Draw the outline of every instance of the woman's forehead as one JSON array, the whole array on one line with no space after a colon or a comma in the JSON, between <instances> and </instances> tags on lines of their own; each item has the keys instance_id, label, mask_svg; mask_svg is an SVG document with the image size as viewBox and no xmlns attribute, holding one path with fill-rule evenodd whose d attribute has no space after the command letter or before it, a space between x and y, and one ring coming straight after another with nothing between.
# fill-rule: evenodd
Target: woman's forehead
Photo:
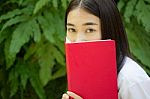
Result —
<instances>
[{"instance_id":1,"label":"woman's forehead","mask_svg":"<svg viewBox=\"0 0 150 99\"><path fill-rule=\"evenodd\" d=\"M79 8L75 9L69 12L69 13L67 17L67 23L79 23L84 24L88 22L91 22L99 24L100 20L98 17L90 13L83 9Z\"/></svg>"}]
</instances>

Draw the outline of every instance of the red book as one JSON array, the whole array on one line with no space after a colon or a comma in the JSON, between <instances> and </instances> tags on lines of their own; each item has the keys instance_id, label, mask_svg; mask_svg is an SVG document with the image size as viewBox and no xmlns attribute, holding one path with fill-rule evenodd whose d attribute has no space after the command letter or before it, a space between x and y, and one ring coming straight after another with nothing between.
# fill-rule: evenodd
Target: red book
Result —
<instances>
[{"instance_id":1,"label":"red book","mask_svg":"<svg viewBox=\"0 0 150 99\"><path fill-rule=\"evenodd\" d=\"M73 92L79 95L84 99L118 99L117 79L116 56L115 41L113 40L102 40L98 41L73 43L65 43L66 55L67 74L68 86L68 90Z\"/></svg>"}]
</instances>

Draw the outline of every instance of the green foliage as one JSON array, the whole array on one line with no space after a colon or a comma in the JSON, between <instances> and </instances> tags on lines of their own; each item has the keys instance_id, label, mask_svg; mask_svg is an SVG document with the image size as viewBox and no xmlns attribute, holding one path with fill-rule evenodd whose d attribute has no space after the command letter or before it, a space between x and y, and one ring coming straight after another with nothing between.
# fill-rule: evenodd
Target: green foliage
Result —
<instances>
[{"instance_id":1,"label":"green foliage","mask_svg":"<svg viewBox=\"0 0 150 99\"><path fill-rule=\"evenodd\" d=\"M118 7L123 16L124 22L125 23L128 36L129 41L132 54L136 57L137 60L143 67L147 72L150 76L150 51L149 53L150 45L150 19L149 21L150 15L150 1L148 0L128 0L130 1L124 0L120 0L118 4Z\"/></svg>"},{"instance_id":2,"label":"green foliage","mask_svg":"<svg viewBox=\"0 0 150 99\"><path fill-rule=\"evenodd\" d=\"M66 72L65 71L64 36L65 38L64 25L63 21L64 19L64 14L68 1L66 0L37 0L39 1L31 0L11 0L9 1L4 1L0 6L1 15L0 16L0 85L1 83L0 90L0 94L1 92L0 98L5 99L17 97L20 97L21 99L25 98L24 96L26 90L31 90L27 88L30 84L34 90L34 97L38 96L38 98L43 99L50 98L46 95L46 91L52 89L44 89L49 83L58 78L65 76ZM21 90L21 94L17 94ZM64 89L65 91L65 88L62 89L62 93ZM60 94L58 97L62 96ZM60 86L55 85L58 87ZM58 94L60 93L55 93Z\"/></svg>"},{"instance_id":3,"label":"green foliage","mask_svg":"<svg viewBox=\"0 0 150 99\"><path fill-rule=\"evenodd\" d=\"M50 1L48 0L39 0L36 4L35 8L33 13L35 14L36 13L44 6Z\"/></svg>"}]
</instances>

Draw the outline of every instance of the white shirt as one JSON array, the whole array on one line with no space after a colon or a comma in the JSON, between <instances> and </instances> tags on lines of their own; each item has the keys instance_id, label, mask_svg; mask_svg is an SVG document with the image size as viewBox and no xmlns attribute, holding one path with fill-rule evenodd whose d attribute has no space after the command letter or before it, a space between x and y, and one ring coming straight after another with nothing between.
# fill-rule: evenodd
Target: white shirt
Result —
<instances>
[{"instance_id":1,"label":"white shirt","mask_svg":"<svg viewBox=\"0 0 150 99\"><path fill-rule=\"evenodd\" d=\"M131 58L127 57L126 58L125 63L123 67L118 75L118 88L119 90L118 95L118 99L150 99L150 79L144 70L134 61Z\"/></svg>"}]
</instances>

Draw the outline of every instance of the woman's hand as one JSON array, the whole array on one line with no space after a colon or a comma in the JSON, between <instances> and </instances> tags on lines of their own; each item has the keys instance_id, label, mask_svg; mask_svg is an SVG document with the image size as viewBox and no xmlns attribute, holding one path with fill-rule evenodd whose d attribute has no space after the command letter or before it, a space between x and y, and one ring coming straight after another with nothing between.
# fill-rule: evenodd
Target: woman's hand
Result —
<instances>
[{"instance_id":1,"label":"woman's hand","mask_svg":"<svg viewBox=\"0 0 150 99\"><path fill-rule=\"evenodd\" d=\"M68 93L64 93L62 96L62 99L69 99L69 97L72 97L74 99L84 99L82 98L78 95L72 92L68 91L66 92Z\"/></svg>"}]
</instances>

